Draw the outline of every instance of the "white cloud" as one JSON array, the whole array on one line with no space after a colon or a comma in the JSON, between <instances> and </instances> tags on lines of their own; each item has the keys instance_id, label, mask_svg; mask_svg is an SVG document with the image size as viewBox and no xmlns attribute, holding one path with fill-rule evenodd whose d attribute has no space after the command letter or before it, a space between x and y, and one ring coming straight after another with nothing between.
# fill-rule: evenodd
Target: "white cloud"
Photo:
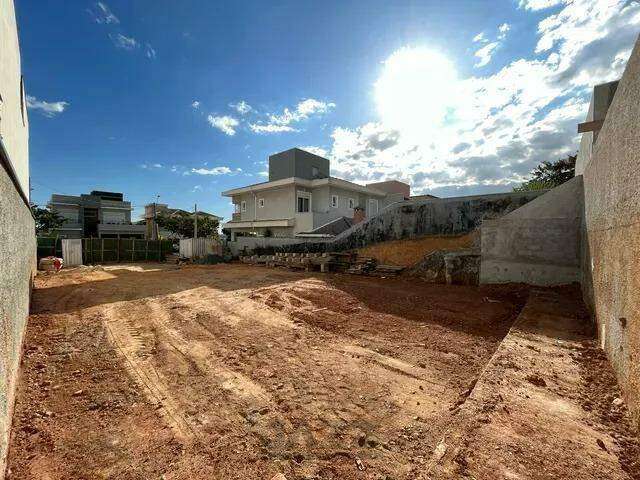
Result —
<instances>
[{"instance_id":1,"label":"white cloud","mask_svg":"<svg viewBox=\"0 0 640 480\"><path fill-rule=\"evenodd\" d=\"M156 52L154 48L148 43L145 46L145 55L150 59L155 59L156 57Z\"/></svg>"},{"instance_id":2,"label":"white cloud","mask_svg":"<svg viewBox=\"0 0 640 480\"><path fill-rule=\"evenodd\" d=\"M520 0L519 4L521 8L524 8L528 10L536 11L546 9L555 6L560 5L565 0Z\"/></svg>"},{"instance_id":3,"label":"white cloud","mask_svg":"<svg viewBox=\"0 0 640 480\"><path fill-rule=\"evenodd\" d=\"M498 27L496 40L492 42L489 41L484 34L478 34L481 36L480 40L484 45L473 54L479 59L474 66L477 68L483 67L489 64L494 54L502 44L511 28L511 26L507 23L503 23ZM473 41L476 41L475 37Z\"/></svg>"},{"instance_id":4,"label":"white cloud","mask_svg":"<svg viewBox=\"0 0 640 480\"><path fill-rule=\"evenodd\" d=\"M200 185L195 185L191 191L191 193L194 193L198 191L202 191L202 186Z\"/></svg>"},{"instance_id":5,"label":"white cloud","mask_svg":"<svg viewBox=\"0 0 640 480\"><path fill-rule=\"evenodd\" d=\"M243 100L239 102L238 102L234 104L234 103L229 104L229 108L230 107L237 111L239 114L244 115L252 111L253 110L251 106L246 102Z\"/></svg>"},{"instance_id":6,"label":"white cloud","mask_svg":"<svg viewBox=\"0 0 640 480\"><path fill-rule=\"evenodd\" d=\"M460 194L486 191L497 186L508 189L525 179L529 172L542 160L554 160L577 149L576 125L586 117L591 87L620 77L640 27L640 4L619 0L593 1L575 0L552 12L538 24L538 47L524 58L517 58L494 74L460 79L454 74L441 75L426 56L409 52L407 65L401 64L378 98L380 119L355 128L335 128L331 136L333 141L329 153L334 174L359 182L396 178L411 181L415 192L429 191L438 194ZM445 100L432 99L434 87Z\"/></svg>"},{"instance_id":7,"label":"white cloud","mask_svg":"<svg viewBox=\"0 0 640 480\"><path fill-rule=\"evenodd\" d=\"M506 34L510 31L511 27L508 23L504 23L498 27L498 38L499 40L503 40L506 38Z\"/></svg>"},{"instance_id":8,"label":"white cloud","mask_svg":"<svg viewBox=\"0 0 640 480\"><path fill-rule=\"evenodd\" d=\"M120 33L114 34L110 32L109 37L112 41L114 45L118 48L130 51L139 48L140 44L136 39L132 37L128 37Z\"/></svg>"},{"instance_id":9,"label":"white cloud","mask_svg":"<svg viewBox=\"0 0 640 480\"><path fill-rule=\"evenodd\" d=\"M99 24L119 24L120 22L118 18L113 14L107 5L103 2L96 2L93 7L87 10L92 16L95 22Z\"/></svg>"},{"instance_id":10,"label":"white cloud","mask_svg":"<svg viewBox=\"0 0 640 480\"><path fill-rule=\"evenodd\" d=\"M272 133L293 132L298 131L295 129L287 125L267 124L260 124L250 123L249 127L254 133L265 134Z\"/></svg>"},{"instance_id":11,"label":"white cloud","mask_svg":"<svg viewBox=\"0 0 640 480\"><path fill-rule=\"evenodd\" d=\"M41 112L44 116L49 117L53 117L63 112L68 107L69 103L65 101L50 102L38 100L37 98L33 96L27 95L26 99L27 101L27 107L32 110L37 110Z\"/></svg>"},{"instance_id":12,"label":"white cloud","mask_svg":"<svg viewBox=\"0 0 640 480\"><path fill-rule=\"evenodd\" d=\"M253 132L262 134L269 133L293 132L298 130L290 125L309 119L314 116L319 116L327 113L335 107L335 103L322 101L311 98L299 102L294 109L285 108L281 114L269 114L267 122L259 122L248 125Z\"/></svg>"},{"instance_id":13,"label":"white cloud","mask_svg":"<svg viewBox=\"0 0 640 480\"><path fill-rule=\"evenodd\" d=\"M480 42L481 43L485 43L489 41L487 40L484 32L480 32L473 38L473 42L476 43Z\"/></svg>"},{"instance_id":14,"label":"white cloud","mask_svg":"<svg viewBox=\"0 0 640 480\"><path fill-rule=\"evenodd\" d=\"M154 163L152 166L155 168L163 168L163 165L158 163Z\"/></svg>"},{"instance_id":15,"label":"white cloud","mask_svg":"<svg viewBox=\"0 0 640 480\"><path fill-rule=\"evenodd\" d=\"M489 63L491 59L493 54L499 45L499 42L492 42L487 44L475 52L475 56L479 59L474 66L477 68L485 66Z\"/></svg>"},{"instance_id":16,"label":"white cloud","mask_svg":"<svg viewBox=\"0 0 640 480\"><path fill-rule=\"evenodd\" d=\"M305 146L299 148L301 149L308 152L322 157L326 157L328 155L328 151L324 148L315 146Z\"/></svg>"},{"instance_id":17,"label":"white cloud","mask_svg":"<svg viewBox=\"0 0 640 480\"><path fill-rule=\"evenodd\" d=\"M227 135L232 136L236 134L236 128L239 124L238 120L232 117L228 116L218 116L208 115L207 119L209 123L212 127L216 128L221 131Z\"/></svg>"},{"instance_id":18,"label":"white cloud","mask_svg":"<svg viewBox=\"0 0 640 480\"><path fill-rule=\"evenodd\" d=\"M234 175L242 172L242 168L237 168L234 170L229 167L225 166L215 167L210 169L204 168L192 168L191 173L202 175L209 175L213 176L226 175Z\"/></svg>"},{"instance_id":19,"label":"white cloud","mask_svg":"<svg viewBox=\"0 0 640 480\"><path fill-rule=\"evenodd\" d=\"M193 109L199 109L200 105L200 102L196 100L194 101L193 101L191 105Z\"/></svg>"}]
</instances>

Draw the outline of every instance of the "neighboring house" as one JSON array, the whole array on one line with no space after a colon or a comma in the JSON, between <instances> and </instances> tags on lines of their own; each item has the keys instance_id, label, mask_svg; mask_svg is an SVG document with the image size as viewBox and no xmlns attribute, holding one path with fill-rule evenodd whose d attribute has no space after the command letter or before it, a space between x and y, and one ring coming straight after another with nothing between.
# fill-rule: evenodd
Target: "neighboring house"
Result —
<instances>
[{"instance_id":1,"label":"neighboring house","mask_svg":"<svg viewBox=\"0 0 640 480\"><path fill-rule=\"evenodd\" d=\"M173 208L169 208L167 204L152 203L145 205L145 210L146 234L149 239L154 238L155 217L160 215L168 217L182 216L193 217L195 213L181 209ZM224 217L222 217L202 211L197 211L198 218L211 218L217 220L220 224ZM156 233L163 238L179 238L179 236L160 227Z\"/></svg>"},{"instance_id":2,"label":"neighboring house","mask_svg":"<svg viewBox=\"0 0 640 480\"><path fill-rule=\"evenodd\" d=\"M222 192L223 196L231 197L235 210L231 221L224 224L223 228L229 230L233 239L239 235L271 236L288 238L305 234L324 233L326 225L333 222L332 234L336 233L336 226L343 225L345 229L353 223L354 213L361 212L367 217L377 214L381 209L392 203L403 200L409 195L409 185L395 181L366 185L361 185L330 176L330 160L299 149L295 148L269 156L269 181Z\"/></svg>"},{"instance_id":3,"label":"neighboring house","mask_svg":"<svg viewBox=\"0 0 640 480\"><path fill-rule=\"evenodd\" d=\"M65 219L65 223L58 229L59 236L63 238L88 238L92 237L105 238L145 238L146 226L131 223L131 203L123 200L123 193L97 191L93 191L89 194L83 194L76 196L53 194L48 206L52 211L56 212Z\"/></svg>"},{"instance_id":4,"label":"neighboring house","mask_svg":"<svg viewBox=\"0 0 640 480\"><path fill-rule=\"evenodd\" d=\"M0 479L4 473L16 382L25 328L29 311L30 293L36 265L36 251L35 222L30 210L29 167L29 126L25 87L21 71L21 59L14 4L12 0L0 0L0 256L3 260L2 271L0 275L0 381ZM23 3L24 15L29 15Z\"/></svg>"}]
</instances>

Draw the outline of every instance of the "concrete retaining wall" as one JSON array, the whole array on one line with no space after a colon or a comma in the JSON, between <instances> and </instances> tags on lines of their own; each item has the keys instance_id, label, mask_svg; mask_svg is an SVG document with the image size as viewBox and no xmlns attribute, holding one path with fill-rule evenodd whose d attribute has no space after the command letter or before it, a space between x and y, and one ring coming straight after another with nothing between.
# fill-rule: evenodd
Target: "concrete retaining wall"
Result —
<instances>
[{"instance_id":1,"label":"concrete retaining wall","mask_svg":"<svg viewBox=\"0 0 640 480\"><path fill-rule=\"evenodd\" d=\"M20 360L22 342L29 310L31 284L36 268L36 244L34 220L28 208L5 169L0 164L0 257L3 261L0 265L0 478L3 478L18 369Z\"/></svg>"},{"instance_id":2,"label":"concrete retaining wall","mask_svg":"<svg viewBox=\"0 0 640 480\"><path fill-rule=\"evenodd\" d=\"M637 423L640 423L640 131L637 126L640 115L640 43L636 43L593 149L591 161L584 168L585 221L585 242L583 252L583 291L586 303L592 308L597 322L600 341L614 367L628 403Z\"/></svg>"},{"instance_id":3,"label":"concrete retaining wall","mask_svg":"<svg viewBox=\"0 0 640 480\"><path fill-rule=\"evenodd\" d=\"M583 207L583 192L582 177L575 178L537 198L521 208L497 220L488 220L483 223L481 230L481 254L480 283L492 283L521 282L536 285L551 285L571 283L580 281L580 260L581 226Z\"/></svg>"}]
</instances>

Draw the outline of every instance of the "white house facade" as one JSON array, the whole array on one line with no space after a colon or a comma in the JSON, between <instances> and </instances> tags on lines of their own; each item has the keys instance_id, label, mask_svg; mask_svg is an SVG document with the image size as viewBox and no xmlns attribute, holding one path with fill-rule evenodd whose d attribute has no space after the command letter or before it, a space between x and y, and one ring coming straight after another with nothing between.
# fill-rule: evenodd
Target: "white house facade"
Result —
<instances>
[{"instance_id":1,"label":"white house facade","mask_svg":"<svg viewBox=\"0 0 640 480\"><path fill-rule=\"evenodd\" d=\"M409 193L409 186L400 182L383 182L372 186L361 185L334 177L329 176L329 160L299 149L292 149L269 157L269 181L225 191L221 194L231 198L235 210L231 221L224 224L223 228L230 231L233 238L238 235L269 236L287 238L303 235L313 235L316 230L331 222L344 218L353 221L356 208L367 217L377 214L379 210L392 203L403 200ZM402 193L398 191L398 185L404 186ZM393 188L387 187L390 183L394 183Z\"/></svg>"}]
</instances>

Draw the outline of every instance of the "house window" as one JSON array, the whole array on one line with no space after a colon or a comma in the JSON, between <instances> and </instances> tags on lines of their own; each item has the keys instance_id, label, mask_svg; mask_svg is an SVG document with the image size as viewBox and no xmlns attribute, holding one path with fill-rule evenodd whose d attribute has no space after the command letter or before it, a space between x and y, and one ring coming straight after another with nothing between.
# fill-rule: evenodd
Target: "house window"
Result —
<instances>
[{"instance_id":1,"label":"house window","mask_svg":"<svg viewBox=\"0 0 640 480\"><path fill-rule=\"evenodd\" d=\"M334 208L338 208L338 196L336 195L332 195L331 198L331 207Z\"/></svg>"},{"instance_id":2,"label":"house window","mask_svg":"<svg viewBox=\"0 0 640 480\"><path fill-rule=\"evenodd\" d=\"M355 200L353 198L349 198L348 201L348 208L353 209L355 208Z\"/></svg>"},{"instance_id":3,"label":"house window","mask_svg":"<svg viewBox=\"0 0 640 480\"><path fill-rule=\"evenodd\" d=\"M258 200L258 204L259 208L264 208L264 200L265 199L261 198L259 199Z\"/></svg>"},{"instance_id":4,"label":"house window","mask_svg":"<svg viewBox=\"0 0 640 480\"><path fill-rule=\"evenodd\" d=\"M241 201L241 212L246 212L247 210L247 206L246 201L242 200L244 201Z\"/></svg>"},{"instance_id":5,"label":"house window","mask_svg":"<svg viewBox=\"0 0 640 480\"><path fill-rule=\"evenodd\" d=\"M314 166L312 166L312 178L314 178L314 179L319 177L319 171L318 167Z\"/></svg>"},{"instance_id":6,"label":"house window","mask_svg":"<svg viewBox=\"0 0 640 480\"><path fill-rule=\"evenodd\" d=\"M309 212L309 205L310 199L306 197L297 196L297 212L300 213L305 213Z\"/></svg>"}]
</instances>

